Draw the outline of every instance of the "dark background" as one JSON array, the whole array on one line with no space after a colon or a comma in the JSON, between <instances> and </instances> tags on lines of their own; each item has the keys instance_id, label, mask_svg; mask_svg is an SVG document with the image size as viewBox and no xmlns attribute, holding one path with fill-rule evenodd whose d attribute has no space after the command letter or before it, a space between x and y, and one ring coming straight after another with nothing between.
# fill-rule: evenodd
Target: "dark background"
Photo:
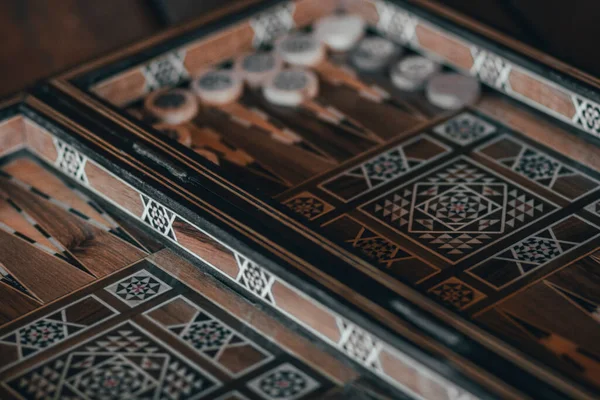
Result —
<instances>
[{"instance_id":1,"label":"dark background","mask_svg":"<svg viewBox=\"0 0 600 400\"><path fill-rule=\"evenodd\" d=\"M216 8L233 4L235 0L0 0L0 39L2 43L0 61L0 96L22 89L35 81L153 34L171 25L200 15ZM595 76L600 76L600 58L598 48L600 37L600 1L593 0L439 0L439 2L587 72Z\"/></svg>"}]
</instances>

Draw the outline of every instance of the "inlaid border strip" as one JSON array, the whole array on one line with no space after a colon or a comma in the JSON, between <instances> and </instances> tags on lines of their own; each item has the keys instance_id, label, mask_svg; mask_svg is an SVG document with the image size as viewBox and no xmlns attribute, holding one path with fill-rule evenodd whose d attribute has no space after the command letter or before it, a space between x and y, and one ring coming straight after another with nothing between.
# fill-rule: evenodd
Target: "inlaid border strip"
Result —
<instances>
[{"instance_id":1,"label":"inlaid border strip","mask_svg":"<svg viewBox=\"0 0 600 400\"><path fill-rule=\"evenodd\" d=\"M281 2L250 18L228 27L223 31L210 34L200 39L191 41L186 44L98 82L87 89L119 107L159 87L172 86L194 74L207 65L220 60L208 56L210 48L220 56L227 57L227 51L222 48L230 46L238 52L248 51L269 42L279 34L307 23L339 5L364 16L378 32L396 42L435 59L464 73L475 77L484 84L586 133L600 140L600 104L582 93L578 93L496 53L487 46L478 45L439 25L415 14L393 0L324 0L320 10L314 4L316 0L298 0ZM219 46L222 50L214 50L215 46Z\"/></svg>"},{"instance_id":2,"label":"inlaid border strip","mask_svg":"<svg viewBox=\"0 0 600 400\"><path fill-rule=\"evenodd\" d=\"M78 168L74 168L80 175L69 174L80 181L83 186L137 220L145 224L168 240L232 281L247 293L262 300L263 302L294 321L329 345L397 388L420 399L429 398L431 393L438 393L436 398L452 400L457 398L468 400L475 397L432 371L423 364L401 352L368 331L363 329L327 307L311 298L269 271L214 237L189 221L124 181L100 164L72 148L74 160L86 160L83 173ZM217 251L224 249L235 257L237 273L225 270L211 262L197 252L179 242L173 227L175 220L181 221L200 235L216 244ZM53 143L56 147L54 152L30 146L30 150L64 174L65 170L58 163L62 148L60 139L31 120L27 119L29 127L27 134L29 141L40 143ZM328 319L329 323L315 323L315 313L305 313L307 308L323 316L320 322ZM82 173L86 180L81 180Z\"/></svg>"},{"instance_id":3,"label":"inlaid border strip","mask_svg":"<svg viewBox=\"0 0 600 400\"><path fill-rule=\"evenodd\" d=\"M165 87L172 87L209 66L231 57L271 43L275 38L296 27L300 27L336 9L339 0L297 0L280 2L263 11L223 29L173 48L139 64L94 83L84 88L115 105L120 106L140 98L150 92Z\"/></svg>"},{"instance_id":4,"label":"inlaid border strip","mask_svg":"<svg viewBox=\"0 0 600 400\"><path fill-rule=\"evenodd\" d=\"M394 1L378 0L349 0L346 8L363 14L379 33L396 42L435 59L468 75L475 77L482 83L532 107L566 123L596 138L600 138L600 104L581 94L573 91L536 73L525 67L507 59L486 47L478 45L434 23L416 15Z\"/></svg>"}]
</instances>

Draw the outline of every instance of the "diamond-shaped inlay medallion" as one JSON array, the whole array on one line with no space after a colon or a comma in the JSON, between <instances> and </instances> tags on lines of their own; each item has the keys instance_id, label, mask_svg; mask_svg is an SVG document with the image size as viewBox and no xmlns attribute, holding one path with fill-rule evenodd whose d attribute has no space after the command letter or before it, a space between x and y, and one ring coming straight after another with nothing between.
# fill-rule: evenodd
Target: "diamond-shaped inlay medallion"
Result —
<instances>
[{"instance_id":1,"label":"diamond-shaped inlay medallion","mask_svg":"<svg viewBox=\"0 0 600 400\"><path fill-rule=\"evenodd\" d=\"M85 156L71 146L58 139L54 138L53 139L57 152L57 158L54 164L67 175L84 184L88 184L88 180L85 171L85 167L87 160Z\"/></svg>"},{"instance_id":2,"label":"diamond-shaped inlay medallion","mask_svg":"<svg viewBox=\"0 0 600 400\"><path fill-rule=\"evenodd\" d=\"M576 95L572 95L573 101L576 107L576 112L573 118L573 122L584 130L593 134L596 136L600 136L600 105L589 100Z\"/></svg>"},{"instance_id":3,"label":"diamond-shaped inlay medallion","mask_svg":"<svg viewBox=\"0 0 600 400\"><path fill-rule=\"evenodd\" d=\"M530 262L538 264L545 262L556 257L562 253L562 251L557 241L553 239L540 238L534 237L530 237L515 245L512 249L516 259L518 260Z\"/></svg>"},{"instance_id":4,"label":"diamond-shaped inlay medallion","mask_svg":"<svg viewBox=\"0 0 600 400\"><path fill-rule=\"evenodd\" d=\"M451 186L449 190L443 192L437 196L427 200L415 207L423 213L445 225L450 229L455 231L463 228L474 222L484 218L493 213L501 209L501 205L469 188L461 185L456 186ZM490 194L494 189L487 187L484 192L489 190ZM419 222L422 224L432 225L432 223ZM497 189L504 190L503 186Z\"/></svg>"},{"instance_id":5,"label":"diamond-shaped inlay medallion","mask_svg":"<svg viewBox=\"0 0 600 400\"><path fill-rule=\"evenodd\" d=\"M250 20L250 25L254 31L253 46L258 47L265 44L269 44L278 37L286 33L294 27L295 23L293 16L295 7L294 3L290 1L273 7L262 13L259 13Z\"/></svg>"},{"instance_id":6,"label":"diamond-shaped inlay medallion","mask_svg":"<svg viewBox=\"0 0 600 400\"><path fill-rule=\"evenodd\" d=\"M171 289L171 287L152 274L145 270L141 270L105 288L109 292L131 307L134 307L147 301Z\"/></svg>"},{"instance_id":7,"label":"diamond-shaped inlay medallion","mask_svg":"<svg viewBox=\"0 0 600 400\"><path fill-rule=\"evenodd\" d=\"M142 194L141 196L144 206L144 210L141 219L152 228L164 236L176 241L175 233L172 227L175 219L177 215L173 212L156 201Z\"/></svg>"},{"instance_id":8,"label":"diamond-shaped inlay medallion","mask_svg":"<svg viewBox=\"0 0 600 400\"><path fill-rule=\"evenodd\" d=\"M389 227L416 242L428 250L452 263L458 262L510 233L527 225L554 210L556 206L498 175L466 157L460 157L433 171L390 191L362 206L359 209Z\"/></svg>"},{"instance_id":9,"label":"diamond-shaped inlay medallion","mask_svg":"<svg viewBox=\"0 0 600 400\"><path fill-rule=\"evenodd\" d=\"M430 289L428 293L443 303L453 308L460 310L464 309L469 306L482 299L485 295L459 279L454 277L452 277Z\"/></svg>"},{"instance_id":10,"label":"diamond-shaped inlay medallion","mask_svg":"<svg viewBox=\"0 0 600 400\"><path fill-rule=\"evenodd\" d=\"M484 83L501 90L505 90L509 89L509 76L513 66L506 60L488 51L476 48L472 48L472 53L474 61L471 73L479 78Z\"/></svg>"},{"instance_id":11,"label":"diamond-shaped inlay medallion","mask_svg":"<svg viewBox=\"0 0 600 400\"><path fill-rule=\"evenodd\" d=\"M284 202L284 204L296 213L301 215L306 218L312 220L321 216L334 209L332 205L312 194L308 192L304 192Z\"/></svg>"},{"instance_id":12,"label":"diamond-shaped inlay medallion","mask_svg":"<svg viewBox=\"0 0 600 400\"><path fill-rule=\"evenodd\" d=\"M415 27L417 23L417 19L413 16L391 2L382 0L376 0L375 5L378 16L378 20L377 27L378 31L393 40L404 44L412 42L415 37Z\"/></svg>"},{"instance_id":13,"label":"diamond-shaped inlay medallion","mask_svg":"<svg viewBox=\"0 0 600 400\"><path fill-rule=\"evenodd\" d=\"M251 292L265 300L272 303L273 300L271 292L271 288L275 280L275 277L263 268L250 260L238 254L236 256L236 260L239 268L239 272L236 281Z\"/></svg>"},{"instance_id":14,"label":"diamond-shaped inlay medallion","mask_svg":"<svg viewBox=\"0 0 600 400\"><path fill-rule=\"evenodd\" d=\"M533 180L552 179L561 165L555 160L540 153L536 153L535 151L527 149L522 157L518 161L514 168L515 171Z\"/></svg>"},{"instance_id":15,"label":"diamond-shaped inlay medallion","mask_svg":"<svg viewBox=\"0 0 600 400\"><path fill-rule=\"evenodd\" d=\"M163 88L175 86L183 80L188 78L189 75L184 63L185 57L185 51L178 51L176 52L169 53L148 63L142 70L145 78L148 91L152 91Z\"/></svg>"},{"instance_id":16,"label":"diamond-shaped inlay medallion","mask_svg":"<svg viewBox=\"0 0 600 400\"><path fill-rule=\"evenodd\" d=\"M468 145L495 132L496 129L493 125L474 115L469 113L462 113L435 127L433 131L441 136L458 144L464 146Z\"/></svg>"},{"instance_id":17,"label":"diamond-shaped inlay medallion","mask_svg":"<svg viewBox=\"0 0 600 400\"><path fill-rule=\"evenodd\" d=\"M317 381L291 364L283 364L251 381L248 385L253 391L260 395L260 398L269 399L294 400L302 398L315 390L320 386Z\"/></svg>"}]
</instances>

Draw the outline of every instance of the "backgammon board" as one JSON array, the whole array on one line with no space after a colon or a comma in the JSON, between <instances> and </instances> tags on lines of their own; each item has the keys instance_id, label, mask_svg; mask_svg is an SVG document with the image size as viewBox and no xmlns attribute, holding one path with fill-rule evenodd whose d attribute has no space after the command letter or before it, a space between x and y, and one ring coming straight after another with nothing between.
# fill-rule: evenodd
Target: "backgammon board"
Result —
<instances>
[{"instance_id":1,"label":"backgammon board","mask_svg":"<svg viewBox=\"0 0 600 400\"><path fill-rule=\"evenodd\" d=\"M598 80L433 3L373 0L301 0L239 3L237 10L192 22L75 69L36 87L23 99L7 105L2 128L2 247L3 298L10 299L0 331L0 349L9 361L0 374L3 393L18 398L40 397L269 398L398 398L451 399L492 398L595 398L600 388L599 308L600 182L600 102ZM400 63L409 59L434 67L427 81L402 80ZM340 39L324 21L345 21ZM167 372L160 376L150 372L152 362ZM443 85L432 84L440 76L450 79ZM210 330L211 345L200 341ZM156 351L160 358L143 358Z\"/></svg>"}]
</instances>

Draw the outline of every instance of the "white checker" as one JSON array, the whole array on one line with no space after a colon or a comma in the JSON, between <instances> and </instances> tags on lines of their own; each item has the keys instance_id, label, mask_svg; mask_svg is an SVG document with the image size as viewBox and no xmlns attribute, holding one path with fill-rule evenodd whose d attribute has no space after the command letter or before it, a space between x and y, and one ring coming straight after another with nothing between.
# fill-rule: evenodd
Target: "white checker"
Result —
<instances>
[{"instance_id":1,"label":"white checker","mask_svg":"<svg viewBox=\"0 0 600 400\"><path fill-rule=\"evenodd\" d=\"M363 39L352 53L351 58L352 63L358 68L365 71L376 71L383 68L396 57L401 54L401 49L392 42L386 39L379 37L369 37Z\"/></svg>"},{"instance_id":2,"label":"white checker","mask_svg":"<svg viewBox=\"0 0 600 400\"><path fill-rule=\"evenodd\" d=\"M346 51L352 48L362 37L365 31L365 22L363 18L357 15L347 14L342 15L333 15L322 18L315 23L313 27L314 31L314 36L334 51Z\"/></svg>"},{"instance_id":3,"label":"white checker","mask_svg":"<svg viewBox=\"0 0 600 400\"><path fill-rule=\"evenodd\" d=\"M326 55L325 46L313 36L309 34L299 33L294 33L283 38L276 44L276 50L283 60L292 65L309 67L318 65L320 63L324 60Z\"/></svg>"},{"instance_id":4,"label":"white checker","mask_svg":"<svg viewBox=\"0 0 600 400\"><path fill-rule=\"evenodd\" d=\"M194 79L191 83L191 88L203 103L210 105L224 105L235 101L241 97L243 90L243 83L238 74L233 71L227 70L212 70L202 74Z\"/></svg>"},{"instance_id":5,"label":"white checker","mask_svg":"<svg viewBox=\"0 0 600 400\"><path fill-rule=\"evenodd\" d=\"M420 56L410 56L401 60L392 67L390 71L390 77L393 84L401 90L412 91L422 88L426 81L440 71L440 65L437 63L427 58Z\"/></svg>"},{"instance_id":6,"label":"white checker","mask_svg":"<svg viewBox=\"0 0 600 400\"><path fill-rule=\"evenodd\" d=\"M256 87L261 85L270 78L280 71L283 63L280 57L276 54L272 52L257 52L255 53L247 54L240 57L236 60L235 69L238 74L252 87Z\"/></svg>"},{"instance_id":7,"label":"white checker","mask_svg":"<svg viewBox=\"0 0 600 400\"><path fill-rule=\"evenodd\" d=\"M299 68L295 68L281 71L268 81L263 87L263 93L266 99L274 104L292 107L296 107L306 100L314 98L318 92L318 78L313 72Z\"/></svg>"}]
</instances>

